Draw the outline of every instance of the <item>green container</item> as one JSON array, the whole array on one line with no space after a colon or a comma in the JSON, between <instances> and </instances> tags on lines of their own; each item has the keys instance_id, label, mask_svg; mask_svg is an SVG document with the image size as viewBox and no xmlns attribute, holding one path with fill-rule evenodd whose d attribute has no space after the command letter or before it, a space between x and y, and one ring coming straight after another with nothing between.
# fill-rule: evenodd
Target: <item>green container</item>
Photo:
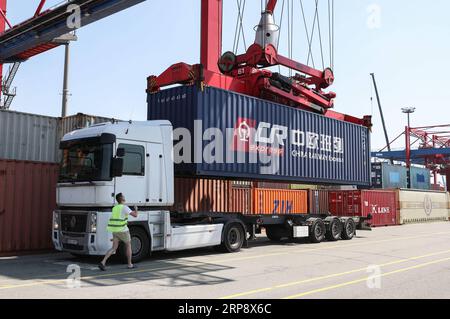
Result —
<instances>
[{"instance_id":1,"label":"green container","mask_svg":"<svg viewBox=\"0 0 450 319\"><path fill-rule=\"evenodd\" d=\"M416 167L411 167L410 180L411 189L426 190L430 190L431 188L431 173L429 169Z\"/></svg>"},{"instance_id":2,"label":"green container","mask_svg":"<svg viewBox=\"0 0 450 319\"><path fill-rule=\"evenodd\" d=\"M378 189L387 189L408 188L408 177L407 168L402 166L396 165L392 165L388 163L372 163L372 187Z\"/></svg>"}]
</instances>

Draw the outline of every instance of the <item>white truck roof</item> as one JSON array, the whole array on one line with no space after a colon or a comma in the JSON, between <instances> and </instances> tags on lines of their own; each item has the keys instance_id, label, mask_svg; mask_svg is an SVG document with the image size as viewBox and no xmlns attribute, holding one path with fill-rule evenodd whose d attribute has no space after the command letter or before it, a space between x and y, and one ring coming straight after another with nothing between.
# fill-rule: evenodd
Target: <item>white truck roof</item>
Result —
<instances>
[{"instance_id":1,"label":"white truck roof","mask_svg":"<svg viewBox=\"0 0 450 319\"><path fill-rule=\"evenodd\" d=\"M119 139L134 140L158 143L163 143L160 127L172 127L172 124L166 120L162 120L160 121L153 121L119 122L113 123L109 122L97 124L89 127L73 131L67 134L63 137L62 142L67 141L100 136L105 133L114 134Z\"/></svg>"}]
</instances>

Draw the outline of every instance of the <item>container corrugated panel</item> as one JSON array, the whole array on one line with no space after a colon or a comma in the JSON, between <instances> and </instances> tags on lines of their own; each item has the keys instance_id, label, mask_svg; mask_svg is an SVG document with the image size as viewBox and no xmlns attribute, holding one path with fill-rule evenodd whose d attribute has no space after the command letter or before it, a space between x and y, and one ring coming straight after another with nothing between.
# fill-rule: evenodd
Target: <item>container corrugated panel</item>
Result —
<instances>
[{"instance_id":1,"label":"container corrugated panel","mask_svg":"<svg viewBox=\"0 0 450 319\"><path fill-rule=\"evenodd\" d=\"M431 173L429 169L416 167L411 167L410 172L411 189L426 190L430 190L431 188Z\"/></svg>"},{"instance_id":2,"label":"container corrugated panel","mask_svg":"<svg viewBox=\"0 0 450 319\"><path fill-rule=\"evenodd\" d=\"M201 179L187 178L175 178L174 194L175 202L173 208L175 211L188 213L203 212L229 212L229 199L230 195L229 190L229 182L224 180Z\"/></svg>"},{"instance_id":3,"label":"container corrugated panel","mask_svg":"<svg viewBox=\"0 0 450 319\"><path fill-rule=\"evenodd\" d=\"M52 218L53 211L56 207L56 186L58 175L58 164L5 160L0 160L0 255L32 251L48 250L53 248L51 240Z\"/></svg>"},{"instance_id":4,"label":"container corrugated panel","mask_svg":"<svg viewBox=\"0 0 450 319\"><path fill-rule=\"evenodd\" d=\"M229 199L228 204L229 202L229 212L236 213L241 213L246 215L251 214L253 210L252 205L253 204L252 199L252 188L244 187L231 187Z\"/></svg>"},{"instance_id":5,"label":"container corrugated panel","mask_svg":"<svg viewBox=\"0 0 450 319\"><path fill-rule=\"evenodd\" d=\"M408 187L408 173L407 168L399 165L392 165L388 163L372 163L372 184L373 188L385 189L406 188Z\"/></svg>"},{"instance_id":6,"label":"container corrugated panel","mask_svg":"<svg viewBox=\"0 0 450 319\"><path fill-rule=\"evenodd\" d=\"M448 207L449 195L447 192L424 191L416 190L398 190L399 205L400 213L400 224L429 222L438 221L444 221L448 219L449 213Z\"/></svg>"},{"instance_id":7,"label":"container corrugated panel","mask_svg":"<svg viewBox=\"0 0 450 319\"><path fill-rule=\"evenodd\" d=\"M175 129L182 128L190 132L190 136L185 135L186 131L176 130L176 147L181 148L185 145L185 153L176 149L175 156L176 161L175 174L179 176L196 176L251 180L317 184L359 185L370 186L370 136L368 128L328 118L314 113L296 109L228 91L207 87L202 91L195 86L180 86L148 95L148 120L169 120ZM204 160L204 154L211 154L207 161ZM245 158L244 163L238 161L238 156ZM177 137L177 133L182 133L185 139ZM257 160L252 162L251 158L258 154ZM262 158L259 154L266 154L266 158ZM268 153L274 155L267 158Z\"/></svg>"},{"instance_id":8,"label":"container corrugated panel","mask_svg":"<svg viewBox=\"0 0 450 319\"><path fill-rule=\"evenodd\" d=\"M319 186L315 185L296 184L295 184L291 184L290 187L290 189L295 190L315 190L319 189Z\"/></svg>"},{"instance_id":9,"label":"container corrugated panel","mask_svg":"<svg viewBox=\"0 0 450 319\"><path fill-rule=\"evenodd\" d=\"M308 190L308 209L309 213L314 214L325 214L329 213L329 192L325 190Z\"/></svg>"},{"instance_id":10,"label":"container corrugated panel","mask_svg":"<svg viewBox=\"0 0 450 319\"><path fill-rule=\"evenodd\" d=\"M54 163L58 161L58 147L57 143L58 139L58 119L56 118L32 114L1 110L0 113L0 158L7 159L46 162L52 162Z\"/></svg>"},{"instance_id":11,"label":"container corrugated panel","mask_svg":"<svg viewBox=\"0 0 450 319\"><path fill-rule=\"evenodd\" d=\"M255 188L260 188L265 189L263 188L272 189L278 189L287 190L291 189L290 184L285 183L267 182L255 182L254 185Z\"/></svg>"},{"instance_id":12,"label":"container corrugated panel","mask_svg":"<svg viewBox=\"0 0 450 319\"><path fill-rule=\"evenodd\" d=\"M273 190L269 189L253 189L253 213L257 215L262 214L274 214L278 215L287 214L306 214L308 209L308 192L300 190L297 191L293 190L283 190L277 189Z\"/></svg>"},{"instance_id":13,"label":"container corrugated panel","mask_svg":"<svg viewBox=\"0 0 450 319\"><path fill-rule=\"evenodd\" d=\"M399 219L397 201L397 192L394 190L364 190L362 191L330 191L329 196L329 203L330 211L333 215L340 216L354 216L367 217L372 214L372 219L369 223L374 227L399 225Z\"/></svg>"},{"instance_id":14,"label":"container corrugated panel","mask_svg":"<svg viewBox=\"0 0 450 319\"><path fill-rule=\"evenodd\" d=\"M112 118L103 117L99 116L95 116L81 113L65 117L59 119L58 130L58 136L60 141L64 135L78 129L86 128L93 125L101 123L110 122L112 121Z\"/></svg>"}]
</instances>

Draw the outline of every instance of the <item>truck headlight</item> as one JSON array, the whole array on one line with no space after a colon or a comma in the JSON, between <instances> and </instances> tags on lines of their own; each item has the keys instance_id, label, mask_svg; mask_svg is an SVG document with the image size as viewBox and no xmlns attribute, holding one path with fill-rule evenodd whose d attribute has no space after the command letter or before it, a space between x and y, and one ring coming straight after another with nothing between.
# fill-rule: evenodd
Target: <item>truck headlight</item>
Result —
<instances>
[{"instance_id":1,"label":"truck headlight","mask_svg":"<svg viewBox=\"0 0 450 319\"><path fill-rule=\"evenodd\" d=\"M97 229L97 213L91 213L90 216L90 232L92 233L96 233Z\"/></svg>"},{"instance_id":2,"label":"truck headlight","mask_svg":"<svg viewBox=\"0 0 450 319\"><path fill-rule=\"evenodd\" d=\"M59 224L60 216L59 212L56 212L56 210L53 214L53 229L55 230L59 230Z\"/></svg>"}]
</instances>

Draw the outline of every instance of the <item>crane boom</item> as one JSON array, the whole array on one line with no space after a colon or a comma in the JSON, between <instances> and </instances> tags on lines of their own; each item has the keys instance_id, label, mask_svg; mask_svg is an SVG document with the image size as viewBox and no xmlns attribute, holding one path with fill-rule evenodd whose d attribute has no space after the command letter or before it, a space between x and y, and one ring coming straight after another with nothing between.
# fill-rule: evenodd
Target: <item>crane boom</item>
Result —
<instances>
[{"instance_id":1,"label":"crane boom","mask_svg":"<svg viewBox=\"0 0 450 319\"><path fill-rule=\"evenodd\" d=\"M277 0L270 0L267 4L266 8L266 12L274 13L275 8L277 3Z\"/></svg>"},{"instance_id":2,"label":"crane boom","mask_svg":"<svg viewBox=\"0 0 450 319\"><path fill-rule=\"evenodd\" d=\"M370 74L372 78L375 91L378 104L378 106L382 122L384 132L387 148L390 153L391 150L391 144L388 135L387 128L385 123L384 114L382 108L379 94L377 84L375 79L375 75L376 74L372 73ZM391 158L391 163L393 163L393 161Z\"/></svg>"}]
</instances>

